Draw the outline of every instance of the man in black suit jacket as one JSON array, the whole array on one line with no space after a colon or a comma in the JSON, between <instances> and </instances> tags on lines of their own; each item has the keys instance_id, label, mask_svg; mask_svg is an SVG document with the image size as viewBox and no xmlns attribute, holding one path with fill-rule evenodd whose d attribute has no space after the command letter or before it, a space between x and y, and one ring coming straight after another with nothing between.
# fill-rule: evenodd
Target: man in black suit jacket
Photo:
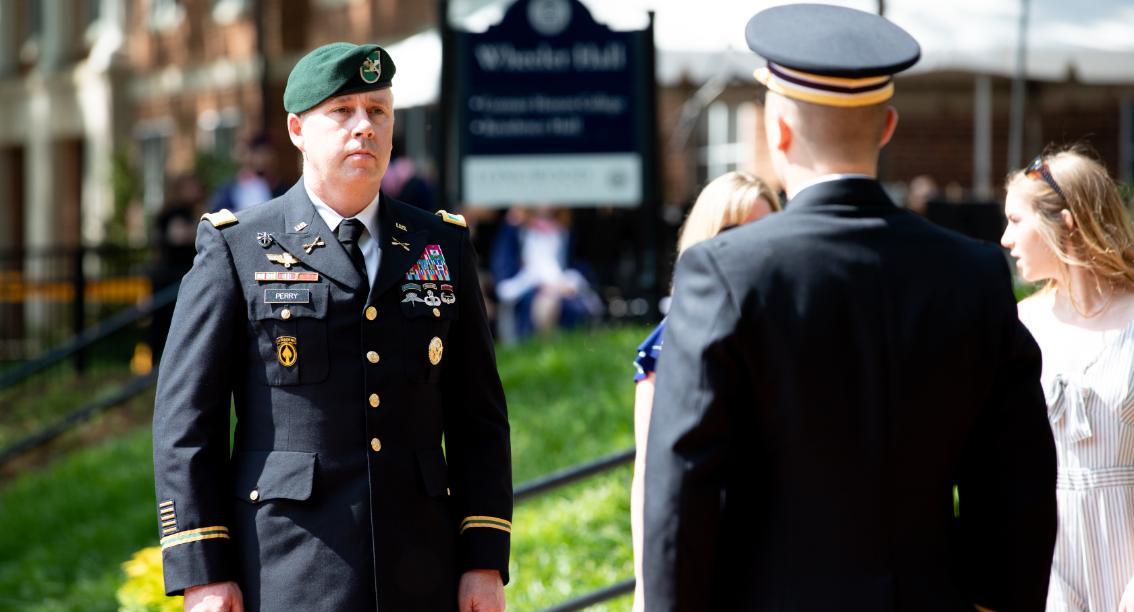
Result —
<instances>
[{"instance_id":1,"label":"man in black suit jacket","mask_svg":"<svg viewBox=\"0 0 1134 612\"><path fill-rule=\"evenodd\" d=\"M294 67L284 98L291 140L304 156L303 178L282 197L235 214L227 211L206 215L197 232L197 258L182 284L159 377L154 419L154 459L165 588L170 595L184 593L186 610L362 611L367 610L504 611L512 501L508 419L471 245L462 217L442 212L434 215L380 194L379 185L389 157L393 122L392 61L379 46L335 43L314 50ZM229 450L231 405L237 414L233 445Z\"/></svg>"},{"instance_id":2,"label":"man in black suit jacket","mask_svg":"<svg viewBox=\"0 0 1134 612\"><path fill-rule=\"evenodd\" d=\"M895 131L891 75L915 63L920 49L906 32L875 15L838 7L798 5L768 9L749 21L748 44L769 62L756 76L766 85L765 123L773 164L790 198L786 212L727 232L684 253L678 265L647 450L644 578L647 610L880 611L1043 610L1055 534L1055 456L1041 389L1039 349L1017 319L1009 270L998 248L943 230L892 204L876 180L878 151Z\"/></svg>"}]
</instances>

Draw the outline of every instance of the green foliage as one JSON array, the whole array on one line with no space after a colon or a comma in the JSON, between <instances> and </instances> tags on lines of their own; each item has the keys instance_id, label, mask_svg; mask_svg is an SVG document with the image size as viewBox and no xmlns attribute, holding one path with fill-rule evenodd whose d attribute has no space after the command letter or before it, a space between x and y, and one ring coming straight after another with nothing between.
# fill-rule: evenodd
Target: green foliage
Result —
<instances>
[{"instance_id":1,"label":"green foliage","mask_svg":"<svg viewBox=\"0 0 1134 612\"><path fill-rule=\"evenodd\" d=\"M149 432L140 428L112 442L77 452L38 472L26 475L0 489L0 610L43 611L69 610L84 611L115 610L114 592L120 581L119 564L141 546L154 540L156 532ZM92 428L102 426L106 417L90 424Z\"/></svg>"},{"instance_id":2,"label":"green foliage","mask_svg":"<svg viewBox=\"0 0 1134 612\"><path fill-rule=\"evenodd\" d=\"M510 569L513 585L507 588L509 609L520 610L542 609L611 585L633 576L633 563L630 539L629 506L631 467L626 466L608 474L580 483L517 507L513 521L514 531ZM592 610L630 610L631 598L627 596Z\"/></svg>"},{"instance_id":3,"label":"green foliage","mask_svg":"<svg viewBox=\"0 0 1134 612\"><path fill-rule=\"evenodd\" d=\"M232 178L236 174L238 167L230 154L226 152L203 151L198 153L195 162L194 172L201 181L207 193L211 193L221 185Z\"/></svg>"},{"instance_id":4,"label":"green foliage","mask_svg":"<svg viewBox=\"0 0 1134 612\"><path fill-rule=\"evenodd\" d=\"M113 194L113 212L106 224L106 243L124 245L128 243L127 217L130 204L136 200L141 194L141 179L138 173L131 163L126 152L120 150L112 154L110 176L109 178Z\"/></svg>"},{"instance_id":5,"label":"green foliage","mask_svg":"<svg viewBox=\"0 0 1134 612\"><path fill-rule=\"evenodd\" d=\"M160 546L151 546L138 551L122 566L127 580L118 591L117 596L121 612L181 612L183 608L183 597L166 597L164 593L161 550Z\"/></svg>"},{"instance_id":6,"label":"green foliage","mask_svg":"<svg viewBox=\"0 0 1134 612\"><path fill-rule=\"evenodd\" d=\"M178 600L161 596L160 558L152 549L157 543L149 427L140 427L99 446L78 451L43 470L28 474L0 489L0 610L152 610L178 609ZM565 334L550 342L535 342L499 349L498 362L509 404L512 428L514 479L517 483L632 446L632 350L649 331L640 327L589 333ZM632 576L629 518L629 466L517 506L513 522L512 584L506 590L511 610L531 610L578 596ZM597 610L628 610L631 601L625 597ZM113 420L108 415L88 426L106 429Z\"/></svg>"}]
</instances>

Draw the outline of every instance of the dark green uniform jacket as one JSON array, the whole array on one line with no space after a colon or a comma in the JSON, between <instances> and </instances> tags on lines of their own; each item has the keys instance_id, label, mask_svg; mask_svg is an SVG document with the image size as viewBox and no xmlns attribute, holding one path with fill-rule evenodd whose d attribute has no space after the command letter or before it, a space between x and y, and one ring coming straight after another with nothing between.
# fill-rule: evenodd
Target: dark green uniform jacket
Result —
<instances>
[{"instance_id":1,"label":"dark green uniform jacket","mask_svg":"<svg viewBox=\"0 0 1134 612\"><path fill-rule=\"evenodd\" d=\"M461 571L478 568L500 570L506 582L512 512L509 425L469 235L459 218L432 215L383 196L379 208L380 265L371 289L313 206L300 182L282 197L234 215L222 212L199 225L195 264L183 280L160 371L153 429L156 487L166 589L171 595L201 583L237 580L248 610L446 610L456 608L456 588ZM230 455L230 406L235 402L235 438Z\"/></svg>"}]
</instances>

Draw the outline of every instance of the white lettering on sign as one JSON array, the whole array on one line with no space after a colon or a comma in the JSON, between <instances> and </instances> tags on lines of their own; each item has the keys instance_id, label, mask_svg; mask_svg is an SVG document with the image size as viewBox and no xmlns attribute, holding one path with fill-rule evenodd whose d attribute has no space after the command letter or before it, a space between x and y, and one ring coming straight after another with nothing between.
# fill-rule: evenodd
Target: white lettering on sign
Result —
<instances>
[{"instance_id":1,"label":"white lettering on sign","mask_svg":"<svg viewBox=\"0 0 1134 612\"><path fill-rule=\"evenodd\" d=\"M544 42L533 48L517 48L508 42L479 44L474 47L474 54L480 68L487 72L566 72L572 70L583 72L611 72L624 70L628 64L626 46L620 42L611 41L604 43L582 42L576 43L570 48L556 48Z\"/></svg>"},{"instance_id":2,"label":"white lettering on sign","mask_svg":"<svg viewBox=\"0 0 1134 612\"><path fill-rule=\"evenodd\" d=\"M278 297L284 299L290 299L294 300L299 298L299 294L295 292L282 292L277 294Z\"/></svg>"},{"instance_id":3,"label":"white lettering on sign","mask_svg":"<svg viewBox=\"0 0 1134 612\"><path fill-rule=\"evenodd\" d=\"M519 203L570 206L608 205L619 206L637 206L642 199L641 158L635 153L615 153L611 154L567 154L491 156L469 156L464 159L462 168L464 199L469 207L505 207Z\"/></svg>"},{"instance_id":4,"label":"white lettering on sign","mask_svg":"<svg viewBox=\"0 0 1134 612\"><path fill-rule=\"evenodd\" d=\"M493 114L505 114L538 113L543 114L580 113L600 115L618 115L624 113L628 104L625 97L600 93L584 93L570 96L551 96L540 94L534 94L526 96L510 96L474 95L469 97L468 104L469 110L476 113Z\"/></svg>"}]
</instances>

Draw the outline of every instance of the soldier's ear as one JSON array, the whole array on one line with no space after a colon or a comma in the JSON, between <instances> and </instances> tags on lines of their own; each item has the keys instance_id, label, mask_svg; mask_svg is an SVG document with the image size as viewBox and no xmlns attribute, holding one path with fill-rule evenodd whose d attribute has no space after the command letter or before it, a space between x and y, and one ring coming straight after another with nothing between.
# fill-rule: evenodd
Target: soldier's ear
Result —
<instances>
[{"instance_id":1,"label":"soldier's ear","mask_svg":"<svg viewBox=\"0 0 1134 612\"><path fill-rule=\"evenodd\" d=\"M776 149L782 152L787 152L791 145L793 138L792 128L782 115L777 115L773 123L773 130L769 137L769 143Z\"/></svg>"},{"instance_id":2,"label":"soldier's ear","mask_svg":"<svg viewBox=\"0 0 1134 612\"><path fill-rule=\"evenodd\" d=\"M895 107L887 105L885 121L878 148L881 149L886 146L891 139L895 131L898 120L898 112Z\"/></svg>"},{"instance_id":3,"label":"soldier's ear","mask_svg":"<svg viewBox=\"0 0 1134 612\"><path fill-rule=\"evenodd\" d=\"M287 119L287 125L289 137L294 146L301 152L305 153L303 136L302 131L302 121L298 115L294 113L289 113Z\"/></svg>"}]
</instances>

